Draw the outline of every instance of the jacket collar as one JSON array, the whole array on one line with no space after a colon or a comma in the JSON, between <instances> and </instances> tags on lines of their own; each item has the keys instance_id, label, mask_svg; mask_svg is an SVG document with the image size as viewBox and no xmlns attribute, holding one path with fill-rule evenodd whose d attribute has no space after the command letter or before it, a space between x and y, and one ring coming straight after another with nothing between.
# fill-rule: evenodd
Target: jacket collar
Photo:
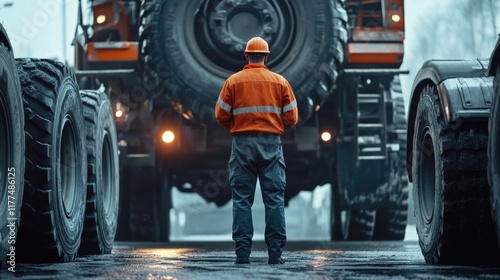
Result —
<instances>
[{"instance_id":1,"label":"jacket collar","mask_svg":"<svg viewBox=\"0 0 500 280\"><path fill-rule=\"evenodd\" d=\"M245 70L248 69L256 69L260 68L264 69L269 70L268 67L262 64L248 64L246 65L245 65L243 69Z\"/></svg>"}]
</instances>

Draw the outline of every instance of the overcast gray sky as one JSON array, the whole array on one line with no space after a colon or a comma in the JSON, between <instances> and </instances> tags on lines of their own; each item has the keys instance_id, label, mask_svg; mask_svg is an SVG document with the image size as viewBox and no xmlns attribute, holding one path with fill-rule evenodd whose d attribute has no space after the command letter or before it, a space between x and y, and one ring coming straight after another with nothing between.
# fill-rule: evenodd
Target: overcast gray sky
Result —
<instances>
[{"instance_id":1,"label":"overcast gray sky","mask_svg":"<svg viewBox=\"0 0 500 280\"><path fill-rule=\"evenodd\" d=\"M73 57L71 43L76 25L78 0L0 0L0 18L9 35L14 47L14 52L16 57L33 57L63 59L63 4L66 4L66 20L64 24L66 29L66 40L64 44L67 54L66 60L72 65ZM14 4L9 7L5 7L6 2Z\"/></svg>"}]
</instances>

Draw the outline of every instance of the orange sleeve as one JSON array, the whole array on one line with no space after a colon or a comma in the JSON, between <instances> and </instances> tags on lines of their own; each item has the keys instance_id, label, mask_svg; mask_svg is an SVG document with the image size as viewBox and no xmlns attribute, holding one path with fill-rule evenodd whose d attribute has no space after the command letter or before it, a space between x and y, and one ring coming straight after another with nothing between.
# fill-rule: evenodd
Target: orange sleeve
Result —
<instances>
[{"instance_id":1,"label":"orange sleeve","mask_svg":"<svg viewBox=\"0 0 500 280\"><path fill-rule=\"evenodd\" d=\"M289 83L285 80L284 90L282 96L282 105L283 107L282 112L282 116L281 116L284 127L286 129L292 128L298 121L298 113L297 102L293 91Z\"/></svg>"},{"instance_id":2,"label":"orange sleeve","mask_svg":"<svg viewBox=\"0 0 500 280\"><path fill-rule=\"evenodd\" d=\"M233 118L232 109L233 104L232 97L232 93L231 88L227 79L222 88L218 99L216 103L215 112L215 116L218 123L225 128L230 129L231 123Z\"/></svg>"}]
</instances>

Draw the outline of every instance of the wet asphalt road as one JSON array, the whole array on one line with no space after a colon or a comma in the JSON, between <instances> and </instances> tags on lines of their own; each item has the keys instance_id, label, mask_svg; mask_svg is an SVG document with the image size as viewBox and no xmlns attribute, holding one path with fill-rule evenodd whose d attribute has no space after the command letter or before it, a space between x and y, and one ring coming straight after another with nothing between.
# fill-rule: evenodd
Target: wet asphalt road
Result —
<instances>
[{"instance_id":1,"label":"wet asphalt road","mask_svg":"<svg viewBox=\"0 0 500 280\"><path fill-rule=\"evenodd\" d=\"M117 242L111 255L79 257L75 262L51 264L16 264L16 272L12 273L4 269L0 273L0 279L183 279L500 279L500 267L486 267L432 266L424 263L417 241L391 242L363 242L291 241L286 245L284 255L286 265L268 265L265 245L262 241L254 242L250 265L234 265L233 242L182 242L160 243L129 243Z\"/></svg>"}]
</instances>

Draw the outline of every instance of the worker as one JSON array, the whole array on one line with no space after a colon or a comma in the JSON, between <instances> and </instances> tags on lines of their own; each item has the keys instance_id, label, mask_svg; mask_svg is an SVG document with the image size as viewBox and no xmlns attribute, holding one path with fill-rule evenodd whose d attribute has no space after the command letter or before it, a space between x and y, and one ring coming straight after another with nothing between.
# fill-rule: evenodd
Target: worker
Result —
<instances>
[{"instance_id":1,"label":"worker","mask_svg":"<svg viewBox=\"0 0 500 280\"><path fill-rule=\"evenodd\" d=\"M288 81L282 76L271 71L264 65L270 53L268 43L260 37L254 37L248 41L244 54L248 64L240 71L232 75L225 81L216 104L215 115L217 122L222 126L228 129L233 136L231 152L228 166L230 187L232 188L233 214L232 237L235 242L236 264L249 264L253 233L253 228L251 208L253 204L257 180L259 179L265 210L265 240L268 250L268 264L283 264L282 249L286 243L286 233L284 207L285 177L285 165L280 136L285 130L293 127L298 122L298 114L297 103L292 89Z\"/></svg>"}]
</instances>

